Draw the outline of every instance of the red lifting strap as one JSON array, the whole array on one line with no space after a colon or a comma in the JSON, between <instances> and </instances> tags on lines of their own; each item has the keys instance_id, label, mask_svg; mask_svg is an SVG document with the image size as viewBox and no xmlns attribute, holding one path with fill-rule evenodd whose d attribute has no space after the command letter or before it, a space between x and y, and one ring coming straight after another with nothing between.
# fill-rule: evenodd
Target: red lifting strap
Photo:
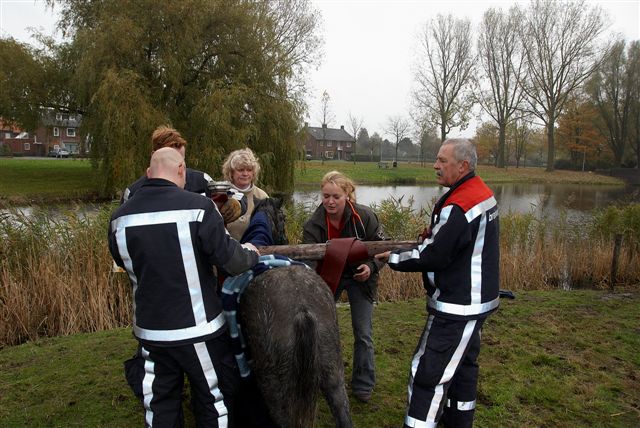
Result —
<instances>
[{"instance_id":1,"label":"red lifting strap","mask_svg":"<svg viewBox=\"0 0 640 428\"><path fill-rule=\"evenodd\" d=\"M335 293L346 264L355 264L363 261L368 258L368 252L366 247L361 241L354 237L350 238L338 238L328 241L323 262L318 264L318 272L322 278L334 293Z\"/></svg>"}]
</instances>

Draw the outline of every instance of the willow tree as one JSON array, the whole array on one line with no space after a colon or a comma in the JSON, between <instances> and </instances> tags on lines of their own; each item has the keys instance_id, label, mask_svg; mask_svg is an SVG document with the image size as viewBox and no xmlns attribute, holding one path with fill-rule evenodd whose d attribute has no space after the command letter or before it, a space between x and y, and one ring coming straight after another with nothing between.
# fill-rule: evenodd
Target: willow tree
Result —
<instances>
[{"instance_id":1,"label":"willow tree","mask_svg":"<svg viewBox=\"0 0 640 428\"><path fill-rule=\"evenodd\" d=\"M316 59L320 40L316 34L318 14L306 0L257 1L227 0L123 0L104 2L85 0L54 1L61 6L60 28L71 40L58 49L76 55L68 55L75 105L84 115L83 132L90 140L93 161L102 173L101 191L109 195L140 175L148 161L151 131L160 124L170 123L187 138L187 164L219 176L222 162L229 151L247 146L254 150L263 161L263 185L288 192L292 189L296 133L303 108L304 72Z\"/></svg>"},{"instance_id":2,"label":"willow tree","mask_svg":"<svg viewBox=\"0 0 640 428\"><path fill-rule=\"evenodd\" d=\"M32 47L12 39L0 39L0 89L0 120L7 123L16 124L25 129L32 130L36 129L40 114L38 102L43 96L43 89L40 83L43 79L44 65L38 59Z\"/></svg>"}]
</instances>

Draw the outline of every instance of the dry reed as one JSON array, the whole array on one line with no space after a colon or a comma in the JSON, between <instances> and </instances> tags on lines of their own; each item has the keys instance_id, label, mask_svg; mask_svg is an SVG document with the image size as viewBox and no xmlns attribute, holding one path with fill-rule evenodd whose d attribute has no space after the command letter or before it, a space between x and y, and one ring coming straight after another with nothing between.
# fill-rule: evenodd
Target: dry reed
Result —
<instances>
[{"instance_id":1,"label":"dry reed","mask_svg":"<svg viewBox=\"0 0 640 428\"><path fill-rule=\"evenodd\" d=\"M102 208L95 216L83 217L73 210L53 216L46 210L36 210L29 216L13 211L0 217L0 348L43 337L109 329L130 324L131 292L126 275L111 273L112 264L106 241L108 218L113 205ZM621 208L612 208L594 215L593 225L578 227L570 225L563 219L550 221L525 214L501 215L501 288L515 290L586 287L609 287L614 235L620 233L623 237L617 279L620 284L640 285L640 204ZM389 200L375 208L391 239L413 239L424 226L424 213L413 211L410 201ZM394 272L385 267L381 273L378 290L378 301L395 301L424 297L421 275ZM292 243L300 242L302 220L308 217L311 208L299 206L287 208L289 237Z\"/></svg>"},{"instance_id":2,"label":"dry reed","mask_svg":"<svg viewBox=\"0 0 640 428\"><path fill-rule=\"evenodd\" d=\"M0 253L0 347L16 344L41 337L63 335L101 330L127 325L130 319L130 287L125 276L112 274L109 254L106 244L106 227L109 209L105 208L95 217L83 217L71 211L53 217L45 210L36 210L28 216L14 210L0 219L0 234L3 244Z\"/></svg>"}]
</instances>

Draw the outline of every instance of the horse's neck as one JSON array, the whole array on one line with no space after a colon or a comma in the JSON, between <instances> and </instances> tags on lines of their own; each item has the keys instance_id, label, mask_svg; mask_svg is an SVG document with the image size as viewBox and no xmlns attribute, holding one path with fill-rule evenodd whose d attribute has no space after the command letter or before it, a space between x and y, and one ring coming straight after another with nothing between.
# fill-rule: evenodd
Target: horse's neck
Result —
<instances>
[{"instance_id":1,"label":"horse's neck","mask_svg":"<svg viewBox=\"0 0 640 428\"><path fill-rule=\"evenodd\" d=\"M276 205L269 205L264 207L263 211L267 218L271 231L273 241L275 245L282 245L287 243L286 240L285 225L280 210Z\"/></svg>"},{"instance_id":2,"label":"horse's neck","mask_svg":"<svg viewBox=\"0 0 640 428\"><path fill-rule=\"evenodd\" d=\"M286 240L285 227L282 216L278 207L272 202L269 201L260 203L255 209L248 228L249 230L255 222L253 221L259 213L263 214L268 224L271 234L268 238L276 245L286 244ZM255 238L264 237L263 233L255 236Z\"/></svg>"}]
</instances>

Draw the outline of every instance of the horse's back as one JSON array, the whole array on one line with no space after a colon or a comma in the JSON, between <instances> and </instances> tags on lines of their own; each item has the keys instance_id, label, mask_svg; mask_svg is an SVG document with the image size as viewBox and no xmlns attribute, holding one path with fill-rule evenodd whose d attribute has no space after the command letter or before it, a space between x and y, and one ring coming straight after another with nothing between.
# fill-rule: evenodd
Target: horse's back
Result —
<instances>
[{"instance_id":1,"label":"horse's back","mask_svg":"<svg viewBox=\"0 0 640 428\"><path fill-rule=\"evenodd\" d=\"M335 316L335 306L332 294L324 281L312 270L303 266L288 266L269 270L255 278L245 290L241 300L242 311L248 310L252 311L274 311L268 316L288 319L301 310L306 310L315 316Z\"/></svg>"},{"instance_id":2,"label":"horse's back","mask_svg":"<svg viewBox=\"0 0 640 428\"><path fill-rule=\"evenodd\" d=\"M343 382L344 375L334 299L327 285L314 271L303 266L289 266L269 270L256 277L246 288L241 298L240 313L243 328L253 360L252 367L275 422L282 426L293 427L306 427L315 417L316 402L321 387L330 379L336 379L332 383L339 387L335 397L328 401L335 407L340 402L342 418L348 422L348 403ZM337 424L337 426L349 426L349 424Z\"/></svg>"}]
</instances>

